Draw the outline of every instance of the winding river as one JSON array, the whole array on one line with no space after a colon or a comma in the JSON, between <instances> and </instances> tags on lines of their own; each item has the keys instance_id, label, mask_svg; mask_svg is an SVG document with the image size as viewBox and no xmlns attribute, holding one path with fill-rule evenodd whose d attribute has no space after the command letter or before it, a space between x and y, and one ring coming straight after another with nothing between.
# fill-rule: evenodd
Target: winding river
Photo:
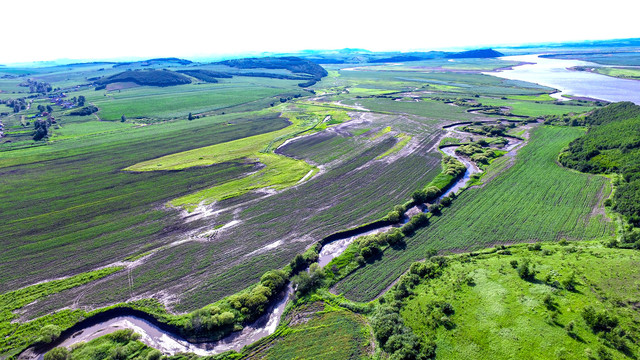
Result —
<instances>
[{"instance_id":1,"label":"winding river","mask_svg":"<svg viewBox=\"0 0 640 360\"><path fill-rule=\"evenodd\" d=\"M150 346L156 348L166 354L174 354L180 352L191 352L201 355L209 355L231 350L239 351L245 346L273 333L276 329L293 289L289 286L268 309L266 314L239 332L235 332L216 342L192 343L172 332L160 327L162 325L141 317L128 315L114 317L81 327L65 338L58 340L55 345L68 347L77 343L90 340L121 329L132 329L141 335L141 341ZM503 57L504 60L528 62L528 64L497 72L491 72L486 74L509 79L527 81L554 88L559 89L553 96L560 99L563 94L613 101L631 101L640 105L640 81L620 79L589 72L578 72L567 69L576 66L603 66L582 61L541 58L537 55ZM319 254L319 265L324 266L340 254L357 238L361 236L386 231L393 226L382 222L357 230L347 231L344 236L331 236L331 241L325 243ZM452 186L446 190L442 197L458 191L465 186L472 174L480 172L477 166L467 159L455 154L455 146L442 148L443 152L460 160L467 168L465 174ZM45 350L38 352L33 347L20 354L20 359L42 359ZM505 148L512 157L516 147L523 142L509 137L509 143ZM457 125L448 127L449 131L458 132Z\"/></svg>"},{"instance_id":2,"label":"winding river","mask_svg":"<svg viewBox=\"0 0 640 360\"><path fill-rule=\"evenodd\" d=\"M231 350L240 351L243 347L275 332L288 301L294 291L289 285L268 308L265 314L253 323L245 326L243 330L232 333L218 341L211 342L193 343L187 340L156 322L139 316L117 314L102 321L88 321L86 326L79 325L69 336L65 334L52 345L68 347L81 342L86 342L101 336L123 329L132 329L141 335L140 341L166 354L171 355L182 352L190 352L200 355L212 355ZM318 264L323 267L340 254L358 237L387 231L395 225L382 221L356 229L334 234L325 238L324 244L319 254ZM459 190L465 186L471 175L481 171L474 163L465 158L455 154L455 146L442 148L443 152L458 159L467 167L465 174L442 194L439 199ZM35 359L42 360L50 347L43 349L30 348L21 353L18 359ZM509 137L509 144L504 148L509 151L523 142ZM450 132L461 132L456 128L462 125L444 127Z\"/></svg>"},{"instance_id":3,"label":"winding river","mask_svg":"<svg viewBox=\"0 0 640 360\"><path fill-rule=\"evenodd\" d=\"M543 54L533 55L506 56L500 59L511 61L518 61L528 63L510 69L494 72L485 72L485 74L513 80L518 80L530 82L557 89L560 91L551 95L556 98L565 100L561 95L571 95L579 97L586 97L614 102L621 101L630 101L640 105L640 80L622 79L585 71L577 71L568 69L575 66L598 67L606 67L608 66L577 60L556 59L539 57Z\"/></svg>"}]
</instances>

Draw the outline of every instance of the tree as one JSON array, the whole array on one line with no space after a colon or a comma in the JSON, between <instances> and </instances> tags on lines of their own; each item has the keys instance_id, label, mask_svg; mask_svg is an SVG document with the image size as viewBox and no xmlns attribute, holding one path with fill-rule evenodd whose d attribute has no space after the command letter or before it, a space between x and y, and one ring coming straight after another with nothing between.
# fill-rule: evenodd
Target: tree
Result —
<instances>
[{"instance_id":1,"label":"tree","mask_svg":"<svg viewBox=\"0 0 640 360\"><path fill-rule=\"evenodd\" d=\"M273 270L267 272L262 276L260 280L261 284L269 288L273 291L277 291L285 284L286 280L286 274L281 270Z\"/></svg>"},{"instance_id":2,"label":"tree","mask_svg":"<svg viewBox=\"0 0 640 360\"><path fill-rule=\"evenodd\" d=\"M441 199L440 203L443 207L447 207L451 205L452 201L452 198L448 196Z\"/></svg>"},{"instance_id":3,"label":"tree","mask_svg":"<svg viewBox=\"0 0 640 360\"><path fill-rule=\"evenodd\" d=\"M322 284L325 274L323 269L319 267L318 263L315 263L310 266L309 272L302 272L295 276L292 280L296 293L297 297L303 296L309 293L318 286Z\"/></svg>"},{"instance_id":4,"label":"tree","mask_svg":"<svg viewBox=\"0 0 640 360\"><path fill-rule=\"evenodd\" d=\"M52 324L47 325L41 328L39 341L45 343L50 343L55 340L60 336L61 332L60 328L57 326Z\"/></svg>"},{"instance_id":5,"label":"tree","mask_svg":"<svg viewBox=\"0 0 640 360\"><path fill-rule=\"evenodd\" d=\"M388 221L396 223L397 222L400 220L400 213L394 209L387 214L387 219Z\"/></svg>"},{"instance_id":6,"label":"tree","mask_svg":"<svg viewBox=\"0 0 640 360\"><path fill-rule=\"evenodd\" d=\"M47 136L48 134L48 129L49 125L47 121L39 119L34 122L34 127L35 131L33 134L33 140L37 141L41 140Z\"/></svg>"},{"instance_id":7,"label":"tree","mask_svg":"<svg viewBox=\"0 0 640 360\"><path fill-rule=\"evenodd\" d=\"M46 110L45 106L41 105L38 105L37 108L39 112L40 113L46 112L44 111Z\"/></svg>"},{"instance_id":8,"label":"tree","mask_svg":"<svg viewBox=\"0 0 640 360\"><path fill-rule=\"evenodd\" d=\"M188 120L193 120L194 118L191 112L188 114Z\"/></svg>"},{"instance_id":9,"label":"tree","mask_svg":"<svg viewBox=\"0 0 640 360\"><path fill-rule=\"evenodd\" d=\"M426 201L430 201L436 199L440 191L440 189L434 186L430 186L424 190L425 195L427 199Z\"/></svg>"},{"instance_id":10,"label":"tree","mask_svg":"<svg viewBox=\"0 0 640 360\"><path fill-rule=\"evenodd\" d=\"M121 117L121 122L125 122L127 119L125 115L123 114Z\"/></svg>"},{"instance_id":11,"label":"tree","mask_svg":"<svg viewBox=\"0 0 640 360\"><path fill-rule=\"evenodd\" d=\"M437 215L441 214L441 210L442 206L438 204L433 204L428 207L429 212L433 214L433 215Z\"/></svg>"},{"instance_id":12,"label":"tree","mask_svg":"<svg viewBox=\"0 0 640 360\"><path fill-rule=\"evenodd\" d=\"M301 254L297 254L291 262L290 265L291 269L294 274L305 268L307 264L304 258Z\"/></svg>"},{"instance_id":13,"label":"tree","mask_svg":"<svg viewBox=\"0 0 640 360\"><path fill-rule=\"evenodd\" d=\"M526 258L518 265L517 270L519 277L523 279L523 280L527 280L529 281L534 279L535 275L535 271L530 264L530 260Z\"/></svg>"},{"instance_id":14,"label":"tree","mask_svg":"<svg viewBox=\"0 0 640 360\"><path fill-rule=\"evenodd\" d=\"M78 101L78 105L80 106L84 106L85 100L86 102L85 96L81 95L80 95L77 100Z\"/></svg>"},{"instance_id":15,"label":"tree","mask_svg":"<svg viewBox=\"0 0 640 360\"><path fill-rule=\"evenodd\" d=\"M46 106L46 111L51 114L53 112L53 108L49 105Z\"/></svg>"},{"instance_id":16,"label":"tree","mask_svg":"<svg viewBox=\"0 0 640 360\"><path fill-rule=\"evenodd\" d=\"M412 195L414 202L419 203L423 203L427 201L427 198L425 192L422 190L416 190Z\"/></svg>"}]
</instances>

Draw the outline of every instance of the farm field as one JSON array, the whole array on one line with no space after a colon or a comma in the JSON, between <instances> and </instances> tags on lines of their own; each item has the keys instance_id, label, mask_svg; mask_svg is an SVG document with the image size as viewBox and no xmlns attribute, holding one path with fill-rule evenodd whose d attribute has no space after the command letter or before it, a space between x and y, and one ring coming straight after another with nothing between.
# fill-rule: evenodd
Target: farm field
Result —
<instances>
[{"instance_id":1,"label":"farm field","mask_svg":"<svg viewBox=\"0 0 640 360\"><path fill-rule=\"evenodd\" d=\"M170 224L181 221L172 214L157 208L162 203L180 195L210 186L253 170L250 164L227 164L178 172L134 173L120 171L125 167L152 156L165 154L168 149L185 149L214 141L232 140L246 135L285 127L287 122L275 116L247 120L239 119L234 126L225 125L224 120L217 122L205 119L168 126L145 127L133 130L124 138L118 133L93 138L88 142L80 140L61 141L45 147L36 147L19 151L0 153L0 162L3 184L12 190L1 194L2 228L2 288L14 288L41 279L65 275L122 260L131 254L154 244L167 242ZM96 251L108 248L113 251Z\"/></svg>"},{"instance_id":2,"label":"farm field","mask_svg":"<svg viewBox=\"0 0 640 360\"><path fill-rule=\"evenodd\" d=\"M359 269L336 286L336 291L352 299L361 301L370 300L379 294L407 269L411 262L423 259L428 250L451 251L468 251L498 243L598 239L613 235L613 224L604 216L603 203L611 191L608 179L600 176L581 174L558 166L556 160L558 153L572 140L583 134L584 130L577 128L540 126L532 132L529 144L519 151L514 165L480 188L473 188L463 192L451 207L442 211L442 215L432 218L430 224L408 239L405 249L387 249L380 259Z\"/></svg>"},{"instance_id":3,"label":"farm field","mask_svg":"<svg viewBox=\"0 0 640 360\"><path fill-rule=\"evenodd\" d=\"M508 320L522 316L509 334L520 338L532 331L548 332L538 339L522 343L526 350L500 353L504 358L524 356L550 338L569 337L546 349L549 354L600 352L597 336L589 332L576 313L588 304L613 310L631 335L636 315L629 315L636 296L630 274L617 282L604 270L609 267L619 273L636 262L634 250L615 249L615 235L635 233L624 217L612 216L616 177L582 173L559 166L559 154L586 132L584 113L604 106L603 102L582 99L559 102L550 96L556 89L492 76L485 72L518 64L493 58L448 58L438 52L432 60L365 63L362 59L385 59L384 54L348 51L307 56L338 61L318 64L301 57L268 57L201 63L176 58L9 69L0 68L0 99L14 99L0 106L0 183L5 190L0 195L0 327L0 358L13 359L25 347L45 341L53 323L61 331L94 314L122 308L143 312L191 339L216 341L218 335L251 331L251 322L267 311L287 285L293 294L275 331L239 351L204 357L209 360L254 359L413 359L420 350L426 358L459 358L479 347L505 346L489 338ZM125 358L154 359L162 356L128 332L102 337L72 349L69 359ZM365 258L365 237L354 241L344 257L322 269L314 265L326 240L384 226L400 231L400 241L381 233L379 252ZM496 320L479 322L476 315L496 305L470 301L497 289L507 289ZM455 327L433 327L432 318L421 314L436 300L450 302L456 313L446 315ZM559 282L571 271L578 274L581 293L567 292L540 281L553 269ZM536 281L521 282L508 260L530 258L538 271ZM494 246L543 242L541 251L513 245L511 258L488 249L481 255L459 255ZM556 325L547 322L538 297L550 294L557 303ZM426 259L434 264L433 278L415 279L413 263ZM473 185L456 196L438 198L450 187L470 178ZM396 338L384 339L378 326L391 320ZM580 260L606 259L589 275ZM575 333L586 342L577 344L563 326L574 320ZM438 147L464 144L468 155ZM195 360L196 355L176 354L162 359ZM471 275L477 287L465 287L461 277ZM609 299L617 290L625 306ZM268 275L281 272L277 287ZM454 346L459 333L465 344ZM503 146L525 142L512 150ZM483 326L474 329L470 317Z\"/></svg>"},{"instance_id":4,"label":"farm field","mask_svg":"<svg viewBox=\"0 0 640 360\"><path fill-rule=\"evenodd\" d=\"M618 68L610 67L612 68L607 68L597 67L594 71L600 74L627 79L633 79L637 80L640 79L640 69L634 68Z\"/></svg>"},{"instance_id":5,"label":"farm field","mask_svg":"<svg viewBox=\"0 0 640 360\"><path fill-rule=\"evenodd\" d=\"M340 360L345 359L360 359L366 356L371 350L371 337L364 318L347 310L318 302L314 302L301 305L290 312L286 317L287 325L281 327L278 333L244 351L247 359L304 359L319 358ZM326 340L319 343L318 339Z\"/></svg>"},{"instance_id":6,"label":"farm field","mask_svg":"<svg viewBox=\"0 0 640 360\"><path fill-rule=\"evenodd\" d=\"M168 119L185 117L190 113L196 114L225 108L245 103L249 103L264 98L273 98L272 102L277 100L277 96L288 91L298 94L302 91L295 89L296 85L293 81L281 80L274 80L282 83L270 84L269 86L246 82L239 82L231 86L226 84L184 85L167 88L171 90L150 92L144 87L139 87L117 93L111 93L102 99L97 99L92 102L100 109L98 116L105 120L119 120L123 114L128 118L145 118Z\"/></svg>"}]
</instances>

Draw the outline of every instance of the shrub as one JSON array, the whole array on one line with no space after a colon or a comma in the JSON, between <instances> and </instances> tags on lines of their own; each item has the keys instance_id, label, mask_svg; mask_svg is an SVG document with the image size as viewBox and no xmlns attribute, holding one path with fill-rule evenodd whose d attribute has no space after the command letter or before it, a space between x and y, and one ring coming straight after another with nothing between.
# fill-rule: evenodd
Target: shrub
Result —
<instances>
[{"instance_id":1,"label":"shrub","mask_svg":"<svg viewBox=\"0 0 640 360\"><path fill-rule=\"evenodd\" d=\"M395 210L392 210L387 214L386 219L391 222L393 222L395 223L399 221L401 217L399 212Z\"/></svg>"},{"instance_id":2,"label":"shrub","mask_svg":"<svg viewBox=\"0 0 640 360\"><path fill-rule=\"evenodd\" d=\"M300 297L305 295L309 293L314 289L322 284L324 279L324 271L319 267L317 263L313 263L308 272L302 272L292 278L292 282L296 291L296 296Z\"/></svg>"},{"instance_id":3,"label":"shrub","mask_svg":"<svg viewBox=\"0 0 640 360\"><path fill-rule=\"evenodd\" d=\"M122 330L118 330L110 334L109 335L112 341L120 343L127 343L130 341L136 340L140 338L140 334L136 333L131 329L124 329Z\"/></svg>"},{"instance_id":4,"label":"shrub","mask_svg":"<svg viewBox=\"0 0 640 360\"><path fill-rule=\"evenodd\" d=\"M92 105L89 106L85 107L84 107L80 109L70 112L69 115L74 116L85 116L90 115L100 110L96 107Z\"/></svg>"},{"instance_id":5,"label":"shrub","mask_svg":"<svg viewBox=\"0 0 640 360\"><path fill-rule=\"evenodd\" d=\"M582 312L582 316L588 326L591 328L594 333L603 332L610 332L618 326L618 319L610 315L605 311L598 312L591 306L586 306Z\"/></svg>"},{"instance_id":6,"label":"shrub","mask_svg":"<svg viewBox=\"0 0 640 360\"><path fill-rule=\"evenodd\" d=\"M451 205L452 201L452 198L448 196L441 199L440 203L443 207L447 207Z\"/></svg>"},{"instance_id":7,"label":"shrub","mask_svg":"<svg viewBox=\"0 0 640 360\"><path fill-rule=\"evenodd\" d=\"M417 203L423 203L427 201L427 197L425 191L421 190L416 190L416 191L412 193L412 199Z\"/></svg>"},{"instance_id":8,"label":"shrub","mask_svg":"<svg viewBox=\"0 0 640 360\"><path fill-rule=\"evenodd\" d=\"M440 215L441 213L441 209L442 207L438 204L434 204L429 206L429 212L433 214L434 215Z\"/></svg>"},{"instance_id":9,"label":"shrub","mask_svg":"<svg viewBox=\"0 0 640 360\"><path fill-rule=\"evenodd\" d=\"M561 283L564 288L569 291L575 291L577 282L575 278L575 273L571 272L567 278L563 279Z\"/></svg>"},{"instance_id":10,"label":"shrub","mask_svg":"<svg viewBox=\"0 0 640 360\"><path fill-rule=\"evenodd\" d=\"M69 351L64 347L57 347L47 352L44 356L44 360L67 360L69 357Z\"/></svg>"},{"instance_id":11,"label":"shrub","mask_svg":"<svg viewBox=\"0 0 640 360\"><path fill-rule=\"evenodd\" d=\"M382 348L390 355L389 359L413 360L431 358L435 356L435 343L431 342L421 342L419 338L409 328L405 326L401 317L391 306L382 306L373 317L371 323L375 337Z\"/></svg>"},{"instance_id":12,"label":"shrub","mask_svg":"<svg viewBox=\"0 0 640 360\"><path fill-rule=\"evenodd\" d=\"M517 270L519 277L525 280L529 281L534 279L535 277L535 270L534 270L532 265L530 265L530 260L528 259L524 259L524 260L519 266L518 264Z\"/></svg>"},{"instance_id":13,"label":"shrub","mask_svg":"<svg viewBox=\"0 0 640 360\"><path fill-rule=\"evenodd\" d=\"M61 329L58 326L51 324L47 325L45 325L40 331L40 336L39 341L43 343L50 343L54 341L59 337L61 333Z\"/></svg>"},{"instance_id":14,"label":"shrub","mask_svg":"<svg viewBox=\"0 0 640 360\"><path fill-rule=\"evenodd\" d=\"M162 353L159 351L155 349L154 349L147 354L147 360L158 360L162 357Z\"/></svg>"},{"instance_id":15,"label":"shrub","mask_svg":"<svg viewBox=\"0 0 640 360\"><path fill-rule=\"evenodd\" d=\"M534 244L529 244L528 246L528 250L531 251L540 251L541 249L541 245L540 243L536 243Z\"/></svg>"},{"instance_id":16,"label":"shrub","mask_svg":"<svg viewBox=\"0 0 640 360\"><path fill-rule=\"evenodd\" d=\"M404 240L404 236L401 230L397 228L394 228L386 234L386 239L388 243L392 246L402 243Z\"/></svg>"}]
</instances>

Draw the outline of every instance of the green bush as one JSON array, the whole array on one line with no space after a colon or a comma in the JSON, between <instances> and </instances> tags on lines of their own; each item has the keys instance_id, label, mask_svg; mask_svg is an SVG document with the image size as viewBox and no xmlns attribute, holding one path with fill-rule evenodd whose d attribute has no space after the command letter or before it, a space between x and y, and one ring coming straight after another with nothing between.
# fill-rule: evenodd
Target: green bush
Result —
<instances>
[{"instance_id":1,"label":"green bush","mask_svg":"<svg viewBox=\"0 0 640 360\"><path fill-rule=\"evenodd\" d=\"M61 329L57 326L52 324L47 325L41 328L39 342L46 343L50 343L54 341L59 337L61 333Z\"/></svg>"},{"instance_id":2,"label":"green bush","mask_svg":"<svg viewBox=\"0 0 640 360\"><path fill-rule=\"evenodd\" d=\"M517 270L517 272L520 278L524 280L530 281L534 279L536 273L533 267L530 263L530 259L525 259L518 265Z\"/></svg>"},{"instance_id":3,"label":"green bush","mask_svg":"<svg viewBox=\"0 0 640 360\"><path fill-rule=\"evenodd\" d=\"M67 360L69 357L69 351L64 347L57 347L47 352L44 356L44 360Z\"/></svg>"},{"instance_id":4,"label":"green bush","mask_svg":"<svg viewBox=\"0 0 640 360\"><path fill-rule=\"evenodd\" d=\"M592 330L594 333L603 332L610 332L618 326L618 319L605 311L597 311L591 306L586 306L582 312L582 316L586 323Z\"/></svg>"}]
</instances>

